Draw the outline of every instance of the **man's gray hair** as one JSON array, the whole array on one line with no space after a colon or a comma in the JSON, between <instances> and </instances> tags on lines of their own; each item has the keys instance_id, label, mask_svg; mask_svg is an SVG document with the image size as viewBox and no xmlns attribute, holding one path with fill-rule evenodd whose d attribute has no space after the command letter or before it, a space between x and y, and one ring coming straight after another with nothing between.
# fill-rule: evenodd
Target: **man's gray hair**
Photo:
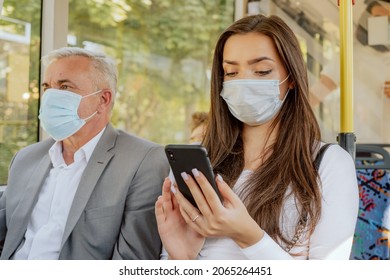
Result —
<instances>
[{"instance_id":1,"label":"man's gray hair","mask_svg":"<svg viewBox=\"0 0 390 280\"><path fill-rule=\"evenodd\" d=\"M56 60L69 57L76 56L81 56L89 58L95 71L93 79L97 87L102 81L107 84L109 88L113 93L112 102L112 106L114 103L116 94L117 80L117 71L116 64L113 58L108 57L107 55L101 52L95 52L81 48L77 47L65 47L52 51L42 58L42 64L46 67L50 64Z\"/></svg>"}]
</instances>

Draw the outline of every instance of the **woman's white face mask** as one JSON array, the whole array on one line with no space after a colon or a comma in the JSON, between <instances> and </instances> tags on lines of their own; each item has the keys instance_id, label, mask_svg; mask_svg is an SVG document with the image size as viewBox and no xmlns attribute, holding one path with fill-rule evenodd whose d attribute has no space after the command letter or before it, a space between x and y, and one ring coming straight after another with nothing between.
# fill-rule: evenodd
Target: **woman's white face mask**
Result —
<instances>
[{"instance_id":1,"label":"woman's white face mask","mask_svg":"<svg viewBox=\"0 0 390 280\"><path fill-rule=\"evenodd\" d=\"M272 119L279 111L289 91L287 91L283 100L280 100L280 95L279 86L285 82L288 79L289 75L281 82L278 80L266 80L240 79L223 82L223 88L220 94L227 104L229 109L233 116L242 122L251 126L255 126L263 124Z\"/></svg>"}]
</instances>

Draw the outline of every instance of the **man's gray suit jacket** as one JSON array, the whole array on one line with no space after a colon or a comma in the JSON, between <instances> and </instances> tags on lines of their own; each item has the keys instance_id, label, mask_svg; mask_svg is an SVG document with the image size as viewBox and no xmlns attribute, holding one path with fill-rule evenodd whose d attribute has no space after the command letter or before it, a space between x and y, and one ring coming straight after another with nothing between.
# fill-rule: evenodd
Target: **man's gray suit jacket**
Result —
<instances>
[{"instance_id":1,"label":"man's gray suit jacket","mask_svg":"<svg viewBox=\"0 0 390 280\"><path fill-rule=\"evenodd\" d=\"M72 204L65 228L59 259L158 259L161 248L161 243L158 233L154 210L154 206L157 198L161 193L161 188L164 178L169 174L169 167L162 146L115 129L109 124L98 143L84 171ZM17 153L11 162L7 187L5 192L0 198L0 249L1 259L10 259L24 241L24 236L33 208L37 201L40 190L52 166L48 152L54 142L51 138L23 148Z\"/></svg>"}]
</instances>

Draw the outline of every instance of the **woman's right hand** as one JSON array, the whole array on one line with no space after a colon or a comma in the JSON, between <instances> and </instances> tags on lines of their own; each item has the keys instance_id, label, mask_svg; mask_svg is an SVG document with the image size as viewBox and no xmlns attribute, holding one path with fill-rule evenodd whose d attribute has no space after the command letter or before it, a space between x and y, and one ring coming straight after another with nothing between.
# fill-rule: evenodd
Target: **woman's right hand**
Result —
<instances>
[{"instance_id":1,"label":"woman's right hand","mask_svg":"<svg viewBox=\"0 0 390 280\"><path fill-rule=\"evenodd\" d=\"M162 243L170 259L195 259L203 246L206 239L189 226L187 224L182 215L177 201L175 197L171 192L171 182L169 178L166 178L162 187L162 194L155 203L155 213L159 232Z\"/></svg>"}]
</instances>

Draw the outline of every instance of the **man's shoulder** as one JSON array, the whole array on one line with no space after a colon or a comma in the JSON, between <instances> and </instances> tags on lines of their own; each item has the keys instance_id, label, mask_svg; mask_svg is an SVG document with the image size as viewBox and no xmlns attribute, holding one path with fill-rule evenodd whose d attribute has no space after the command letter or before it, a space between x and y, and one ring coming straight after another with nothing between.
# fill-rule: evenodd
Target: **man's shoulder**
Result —
<instances>
[{"instance_id":1,"label":"man's shoulder","mask_svg":"<svg viewBox=\"0 0 390 280\"><path fill-rule=\"evenodd\" d=\"M117 136L114 145L110 151L115 154L115 160L121 162L126 162L130 161L135 164L139 164L142 162L153 162L154 165L166 166L166 159L164 149L162 145L157 143L122 130L116 129Z\"/></svg>"},{"instance_id":2,"label":"man's shoulder","mask_svg":"<svg viewBox=\"0 0 390 280\"><path fill-rule=\"evenodd\" d=\"M52 146L55 142L53 139L49 138L49 139L42 140L38 142L34 143L33 143L22 148L18 151L19 155L21 153L30 153L35 152L33 153L47 152Z\"/></svg>"},{"instance_id":3,"label":"man's shoulder","mask_svg":"<svg viewBox=\"0 0 390 280\"><path fill-rule=\"evenodd\" d=\"M117 128L118 138L119 143L124 143L136 146L144 147L147 148L162 147L161 145L157 143L128 132L118 129Z\"/></svg>"}]
</instances>

